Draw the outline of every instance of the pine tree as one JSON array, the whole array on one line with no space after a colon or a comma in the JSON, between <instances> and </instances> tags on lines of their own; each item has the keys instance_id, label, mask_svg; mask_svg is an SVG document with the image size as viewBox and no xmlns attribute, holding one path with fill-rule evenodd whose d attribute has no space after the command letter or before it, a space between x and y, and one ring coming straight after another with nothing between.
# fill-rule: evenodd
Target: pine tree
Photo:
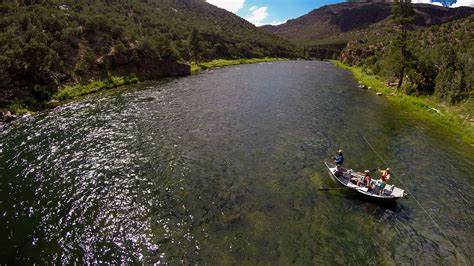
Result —
<instances>
[{"instance_id":1,"label":"pine tree","mask_svg":"<svg viewBox=\"0 0 474 266\"><path fill-rule=\"evenodd\" d=\"M398 62L393 65L393 70L398 78L399 82L398 81L397 90L402 86L405 74L407 69L412 61L411 54L408 50L408 43L407 39L408 31L410 24L414 22L415 18L415 14L413 8L411 4L411 0L396 0L392 8L392 12L390 18L395 26L398 28L399 32L396 39L392 43L393 48L392 53L395 53L394 56Z\"/></svg>"},{"instance_id":2,"label":"pine tree","mask_svg":"<svg viewBox=\"0 0 474 266\"><path fill-rule=\"evenodd\" d=\"M454 50L451 46L445 45L447 46L443 46L443 53L440 59L440 67L437 75L435 81L435 94L440 98L447 100L449 104L454 104L460 101L465 96L466 92L466 88L465 83L463 78L464 74L462 69L463 67L459 63L458 59Z\"/></svg>"},{"instance_id":3,"label":"pine tree","mask_svg":"<svg viewBox=\"0 0 474 266\"><path fill-rule=\"evenodd\" d=\"M200 63L199 62L199 58L202 52L202 48L201 39L199 32L196 28L192 32L190 41L191 47L192 57L193 57L196 64Z\"/></svg>"}]
</instances>

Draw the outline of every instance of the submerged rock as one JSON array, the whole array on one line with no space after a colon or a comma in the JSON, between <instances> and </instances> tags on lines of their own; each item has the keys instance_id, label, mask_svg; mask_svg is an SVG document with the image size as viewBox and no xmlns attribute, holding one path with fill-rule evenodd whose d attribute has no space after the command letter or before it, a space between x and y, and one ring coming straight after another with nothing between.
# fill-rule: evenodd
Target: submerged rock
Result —
<instances>
[{"instance_id":1,"label":"submerged rock","mask_svg":"<svg viewBox=\"0 0 474 266\"><path fill-rule=\"evenodd\" d=\"M58 103L60 102L56 100L52 100L47 103L47 107L52 109L58 107L60 103Z\"/></svg>"},{"instance_id":2,"label":"submerged rock","mask_svg":"<svg viewBox=\"0 0 474 266\"><path fill-rule=\"evenodd\" d=\"M5 112L0 112L0 121L5 122L11 122L16 119L19 118L14 114L13 114L9 111Z\"/></svg>"}]
</instances>

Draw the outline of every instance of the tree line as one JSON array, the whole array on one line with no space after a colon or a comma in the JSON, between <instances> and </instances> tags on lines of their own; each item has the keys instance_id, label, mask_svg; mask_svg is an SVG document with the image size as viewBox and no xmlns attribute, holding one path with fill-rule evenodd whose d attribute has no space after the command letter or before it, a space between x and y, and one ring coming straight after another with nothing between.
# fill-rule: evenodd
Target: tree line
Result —
<instances>
[{"instance_id":1,"label":"tree line","mask_svg":"<svg viewBox=\"0 0 474 266\"><path fill-rule=\"evenodd\" d=\"M0 109L13 98L19 99L26 105L40 108L57 89L66 84L85 82L94 79L106 77L118 67L137 64L146 58L156 62L187 62L194 60L230 59L260 57L297 57L301 54L292 43L260 30L244 20L230 13L199 0L85 0L81 1L65 0L7 0L0 3L0 100Z\"/></svg>"},{"instance_id":2,"label":"tree line","mask_svg":"<svg viewBox=\"0 0 474 266\"><path fill-rule=\"evenodd\" d=\"M399 89L408 94L421 95L434 95L450 104L455 104L474 96L474 16L459 20L423 29L416 30L412 26L415 16L410 1L402 0L394 5L390 19L391 27L386 30L385 34L372 33L351 42L344 52L347 56L343 57L346 63L363 67L378 75L385 77Z\"/></svg>"}]
</instances>

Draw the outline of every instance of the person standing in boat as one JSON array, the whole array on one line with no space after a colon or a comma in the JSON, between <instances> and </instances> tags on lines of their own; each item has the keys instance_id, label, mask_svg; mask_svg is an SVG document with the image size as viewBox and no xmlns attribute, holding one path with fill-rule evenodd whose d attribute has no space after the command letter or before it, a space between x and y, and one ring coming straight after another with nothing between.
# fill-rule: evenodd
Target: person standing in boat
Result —
<instances>
[{"instance_id":1,"label":"person standing in boat","mask_svg":"<svg viewBox=\"0 0 474 266\"><path fill-rule=\"evenodd\" d=\"M386 168L386 170L380 170L382 177L377 183L377 184L380 188L379 194L382 195L383 195L385 186L388 182L390 179L390 168Z\"/></svg>"},{"instance_id":2,"label":"person standing in boat","mask_svg":"<svg viewBox=\"0 0 474 266\"><path fill-rule=\"evenodd\" d=\"M380 171L382 176L382 180L385 184L386 183L390 180L391 175L390 174L390 168L386 168L386 170L382 170Z\"/></svg>"},{"instance_id":3,"label":"person standing in boat","mask_svg":"<svg viewBox=\"0 0 474 266\"><path fill-rule=\"evenodd\" d=\"M341 148L338 152L337 156L333 158L336 165L335 176L337 177L339 177L343 174L340 168L344 161L344 157L342 153L342 152Z\"/></svg>"},{"instance_id":4,"label":"person standing in boat","mask_svg":"<svg viewBox=\"0 0 474 266\"><path fill-rule=\"evenodd\" d=\"M338 153L336 157L334 157L335 164L338 166L340 166L344 163L344 159L343 152L340 148L340 150L338 150Z\"/></svg>"}]
</instances>

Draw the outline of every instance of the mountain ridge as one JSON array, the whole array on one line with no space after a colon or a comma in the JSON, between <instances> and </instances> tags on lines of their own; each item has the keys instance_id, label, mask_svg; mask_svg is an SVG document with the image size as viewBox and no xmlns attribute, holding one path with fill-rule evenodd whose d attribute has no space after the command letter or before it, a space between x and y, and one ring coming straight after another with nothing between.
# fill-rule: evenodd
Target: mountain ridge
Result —
<instances>
[{"instance_id":1,"label":"mountain ridge","mask_svg":"<svg viewBox=\"0 0 474 266\"><path fill-rule=\"evenodd\" d=\"M373 3L362 3L346 2L321 7L295 19L288 20L286 23L274 26L270 25L265 25L261 27L269 32L285 38L294 40L298 42L305 43L317 42L332 37L350 32L369 29L370 27L383 22L387 19L391 12L392 3L379 2ZM423 27L439 24L466 17L474 13L474 8L467 7L449 8L426 4L414 4L416 18L414 26Z\"/></svg>"}]
</instances>

